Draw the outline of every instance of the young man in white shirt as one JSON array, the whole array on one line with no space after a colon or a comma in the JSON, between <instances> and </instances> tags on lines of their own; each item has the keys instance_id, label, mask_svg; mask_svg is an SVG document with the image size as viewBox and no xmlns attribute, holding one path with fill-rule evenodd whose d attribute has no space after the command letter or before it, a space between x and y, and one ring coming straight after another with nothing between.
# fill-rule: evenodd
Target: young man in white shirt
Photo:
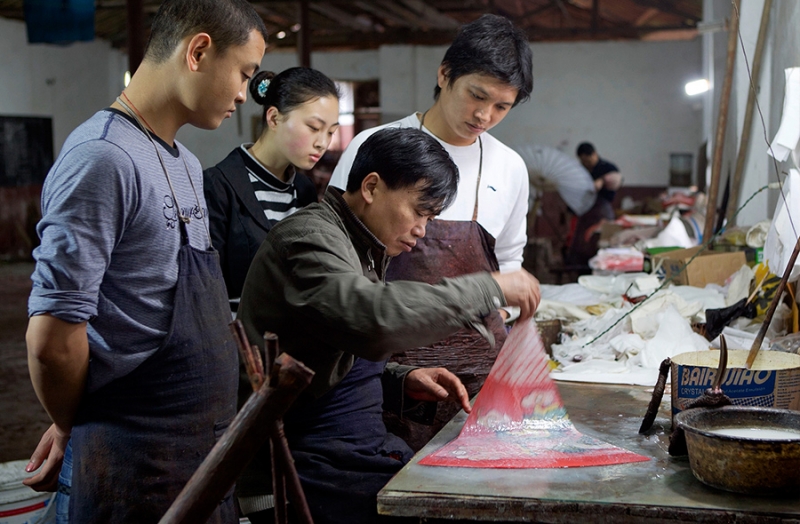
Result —
<instances>
[{"instance_id":1,"label":"young man in white shirt","mask_svg":"<svg viewBox=\"0 0 800 524\"><path fill-rule=\"evenodd\" d=\"M514 106L528 99L532 90L532 54L525 34L501 16L486 15L462 27L447 51L438 70L433 106L423 113L415 113L401 120L365 131L356 136L343 154L332 176L330 185L348 190L347 177L358 149L368 136L383 127L412 127L422 129L437 138L457 164L460 176L456 201L430 225L425 238L419 240L413 251L395 257L386 280L418 280L434 283L442 278L483 271L509 272L520 269L527 240L526 225L529 186L527 169L521 157L487 132L501 121ZM484 325L492 335L483 340L477 330L466 330L429 348L408 351L396 360L404 364L445 366L457 374L472 396L478 392L505 338L503 319L508 317L510 310L502 310L486 317ZM436 425L427 428L411 424L403 429L392 423L390 429L405 438L412 448L419 449L455 412L438 413Z\"/></svg>"}]
</instances>

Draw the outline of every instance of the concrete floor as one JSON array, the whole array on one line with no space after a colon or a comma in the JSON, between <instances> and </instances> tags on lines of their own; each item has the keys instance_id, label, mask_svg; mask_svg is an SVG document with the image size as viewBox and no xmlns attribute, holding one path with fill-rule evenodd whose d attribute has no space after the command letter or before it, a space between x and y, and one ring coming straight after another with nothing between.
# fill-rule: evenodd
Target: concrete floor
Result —
<instances>
[{"instance_id":1,"label":"concrete floor","mask_svg":"<svg viewBox=\"0 0 800 524\"><path fill-rule=\"evenodd\" d=\"M50 425L49 417L39 403L36 397L28 375L25 335L27 324L27 300L31 287L30 275L34 267L32 263L18 263L10 264L0 263L0 462L28 459L35 448L41 435Z\"/></svg>"}]
</instances>

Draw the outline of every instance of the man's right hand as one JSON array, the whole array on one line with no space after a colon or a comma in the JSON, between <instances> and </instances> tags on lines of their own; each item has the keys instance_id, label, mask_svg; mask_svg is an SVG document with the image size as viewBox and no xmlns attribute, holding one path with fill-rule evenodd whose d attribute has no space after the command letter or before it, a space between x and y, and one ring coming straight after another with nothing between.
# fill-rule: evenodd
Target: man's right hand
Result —
<instances>
[{"instance_id":1,"label":"man's right hand","mask_svg":"<svg viewBox=\"0 0 800 524\"><path fill-rule=\"evenodd\" d=\"M516 306L520 308L520 320L525 320L533 316L541 300L541 293L538 280L526 270L522 269L508 273L502 273L496 272L491 274L503 292L506 302L510 306Z\"/></svg>"},{"instance_id":2,"label":"man's right hand","mask_svg":"<svg viewBox=\"0 0 800 524\"><path fill-rule=\"evenodd\" d=\"M57 428L53 423L43 435L26 468L26 472L32 472L42 466L41 470L35 475L23 480L24 484L37 491L53 491L57 489L59 475L63 461L65 452L70 436Z\"/></svg>"}]
</instances>

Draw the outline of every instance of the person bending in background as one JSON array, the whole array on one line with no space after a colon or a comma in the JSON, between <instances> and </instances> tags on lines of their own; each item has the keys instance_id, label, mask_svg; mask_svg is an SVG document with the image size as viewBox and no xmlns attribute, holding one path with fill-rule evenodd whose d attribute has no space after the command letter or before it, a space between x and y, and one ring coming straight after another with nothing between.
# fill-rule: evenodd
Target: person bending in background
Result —
<instances>
[{"instance_id":1,"label":"person bending in background","mask_svg":"<svg viewBox=\"0 0 800 524\"><path fill-rule=\"evenodd\" d=\"M60 468L66 486L59 486L58 508L67 492L70 523L155 523L160 519L235 415L237 379L237 351L228 328L230 315L218 258L209 238L200 162L174 138L183 124L214 130L246 100L247 81L257 70L265 52L266 26L250 4L243 0L165 0L155 16L142 63L116 102L92 116L69 135L42 189L42 218L37 228L42 243L34 252L36 263L28 306L30 318L26 337L30 375L36 394L54 422L39 442L27 470L45 466L25 483L37 490L54 490ZM226 496L208 522L237 523L232 496ZM69 442L73 467L71 472L63 458Z\"/></svg>"},{"instance_id":2,"label":"person bending in background","mask_svg":"<svg viewBox=\"0 0 800 524\"><path fill-rule=\"evenodd\" d=\"M595 188L597 192L598 198L604 200L599 204L603 209L603 216L609 220L615 219L612 206L616 192L621 187L622 181L622 177L618 170L617 166L612 163L600 158L594 146L588 142L583 142L578 147L576 153L581 163L590 173L595 183Z\"/></svg>"},{"instance_id":3,"label":"person bending in background","mask_svg":"<svg viewBox=\"0 0 800 524\"><path fill-rule=\"evenodd\" d=\"M348 176L358 150L368 137L380 129L395 127L420 129L436 138L453 159L459 170L460 179L456 201L428 227L427 234L410 253L403 253L394 260L387 274L387 280L412 280L434 283L443 278L483 271L511 272L520 269L527 240L526 232L529 188L527 167L519 155L487 132L501 122L513 107L527 100L533 88L532 54L525 34L501 16L485 15L461 28L438 67L433 106L424 113L415 113L401 120L362 132L349 144L334 172L330 185L348 190ZM479 391L505 339L506 333L501 316L508 317L510 310L491 312L485 319L494 343L486 340L475 330L465 330L428 348L411 349L394 357L397 362L414 365L446 365L463 381L472 397ZM431 426L399 421L387 413L389 427L418 451L457 412L457 406L443 406Z\"/></svg>"},{"instance_id":4,"label":"person bending in background","mask_svg":"<svg viewBox=\"0 0 800 524\"><path fill-rule=\"evenodd\" d=\"M304 208L276 225L258 251L246 279L238 314L245 326L249 339L262 345L265 330L278 334L281 349L316 372L311 383L284 416L285 432L315 524L366 524L377 520L376 496L380 489L411 457L413 453L402 440L388 432L382 420L382 406L393 407L408 416L420 401L448 400L469 412L468 395L458 378L443 368L418 368L385 363L390 354L438 340L467 325L480 324L480 318L504 304L521 307L521 318L531 318L540 300L538 281L522 269L507 274L487 271L440 280L436 285L407 281L383 282L393 257L411 250L432 224L431 220L455 199L459 172L442 146L432 136L419 130L390 128L377 132L363 142L354 161L346 192L330 186L322 202Z\"/></svg>"},{"instance_id":5,"label":"person bending in background","mask_svg":"<svg viewBox=\"0 0 800 524\"><path fill-rule=\"evenodd\" d=\"M219 251L222 269L233 313L235 312L249 266L259 247L269 231L278 221L317 200L316 187L307 176L297 173L296 168L308 170L314 167L326 151L338 126L339 93L333 81L319 71L295 66L276 75L268 71L259 72L250 82L249 90L253 100L263 106L263 131L254 144L244 144L234 150L218 164L204 171L204 191L210 215L210 229L213 246Z\"/></svg>"},{"instance_id":6,"label":"person bending in background","mask_svg":"<svg viewBox=\"0 0 800 524\"><path fill-rule=\"evenodd\" d=\"M566 255L565 263L569 266L577 266L584 267L588 272L588 260L597 253L597 229L602 222L615 220L613 203L617 190L621 187L622 177L615 165L605 160L600 158L594 146L588 142L584 142L578 145L576 153L580 161L592 176L597 194L594 206L588 211L577 219L571 242Z\"/></svg>"}]
</instances>

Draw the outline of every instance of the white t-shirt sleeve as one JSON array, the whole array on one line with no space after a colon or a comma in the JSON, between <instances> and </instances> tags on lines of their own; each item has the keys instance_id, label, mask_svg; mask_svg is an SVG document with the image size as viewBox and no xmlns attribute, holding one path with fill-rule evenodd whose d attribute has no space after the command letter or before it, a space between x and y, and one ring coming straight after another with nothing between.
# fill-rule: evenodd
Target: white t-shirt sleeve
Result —
<instances>
[{"instance_id":1,"label":"white t-shirt sleeve","mask_svg":"<svg viewBox=\"0 0 800 524\"><path fill-rule=\"evenodd\" d=\"M496 238L495 252L501 272L505 273L521 269L524 249L527 243L527 220L529 188L527 168L520 156L513 152L513 158L508 158L511 179L516 186L514 193L516 197L514 201L509 203L512 207L511 215L502 230Z\"/></svg>"},{"instance_id":2,"label":"white t-shirt sleeve","mask_svg":"<svg viewBox=\"0 0 800 524\"><path fill-rule=\"evenodd\" d=\"M347 180L359 147L371 133L367 131L363 131L355 136L348 146L342 154L332 174L328 185L345 190L347 185Z\"/></svg>"},{"instance_id":3,"label":"white t-shirt sleeve","mask_svg":"<svg viewBox=\"0 0 800 524\"><path fill-rule=\"evenodd\" d=\"M364 130L354 137L341 156L333 172L328 185L346 190L347 183L351 169L359 148L371 135L380 130L389 127L402 127L400 128L412 127L416 121L416 114L412 114L406 118L386 124Z\"/></svg>"}]
</instances>

